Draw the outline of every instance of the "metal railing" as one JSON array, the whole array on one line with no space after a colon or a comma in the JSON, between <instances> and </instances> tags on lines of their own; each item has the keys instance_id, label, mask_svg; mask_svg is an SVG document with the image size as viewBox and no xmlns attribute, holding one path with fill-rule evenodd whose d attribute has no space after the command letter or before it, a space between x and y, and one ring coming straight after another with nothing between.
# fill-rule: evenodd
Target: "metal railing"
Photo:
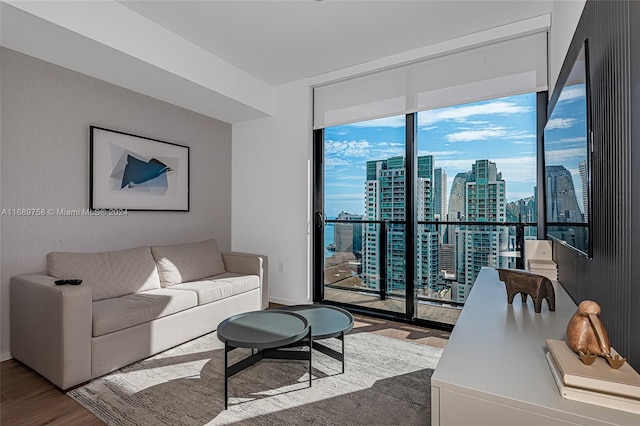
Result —
<instances>
[{"instance_id":1,"label":"metal railing","mask_svg":"<svg viewBox=\"0 0 640 426\"><path fill-rule=\"evenodd\" d=\"M388 288L387 275L388 254L386 248L388 241L387 236L391 225L405 225L405 221L399 220L349 220L325 219L324 224L362 224L364 236L365 225L378 225L378 247L385 249L377 251L378 272L376 276L378 280L378 289L349 285L340 284L340 282L354 276L354 271L337 281L327 283L326 276L324 286L347 291L375 294L383 301L388 297L404 297L404 293ZM506 227L515 227L515 244L510 251L515 259L517 269L524 269L524 244L526 233L526 228L537 228L537 224L532 222L489 222L467 221L418 221L417 226L434 226L434 233L440 233L441 227L452 226L501 228ZM465 302L460 302L417 294L417 290L414 288L415 300L429 303L444 304L455 306L463 306ZM362 267L362 253L354 253L354 258L357 266ZM363 271L355 271L356 275L362 276ZM455 256L460 248L456 247ZM367 241L362 241L364 246ZM325 272L329 269L325 266ZM367 232L371 232L370 228Z\"/></svg>"}]
</instances>

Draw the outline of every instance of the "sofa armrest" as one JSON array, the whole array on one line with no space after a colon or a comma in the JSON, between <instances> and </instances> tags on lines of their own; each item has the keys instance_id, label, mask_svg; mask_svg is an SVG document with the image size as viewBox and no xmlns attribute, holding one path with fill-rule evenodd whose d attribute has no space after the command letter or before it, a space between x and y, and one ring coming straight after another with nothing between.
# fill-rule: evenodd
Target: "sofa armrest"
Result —
<instances>
[{"instance_id":1,"label":"sofa armrest","mask_svg":"<svg viewBox=\"0 0 640 426\"><path fill-rule=\"evenodd\" d=\"M26 274L12 277L10 283L10 335L11 355L36 371L60 388L64 390L91 380L92 297L91 289L85 285L54 285L55 278L40 274Z\"/></svg>"},{"instance_id":2,"label":"sofa armrest","mask_svg":"<svg viewBox=\"0 0 640 426\"><path fill-rule=\"evenodd\" d=\"M225 265L225 269L229 272L245 274L256 275L260 278L261 288L262 309L267 309L269 304L268 291L268 256L255 254L238 252L232 252L228 251L222 253L223 260Z\"/></svg>"}]
</instances>

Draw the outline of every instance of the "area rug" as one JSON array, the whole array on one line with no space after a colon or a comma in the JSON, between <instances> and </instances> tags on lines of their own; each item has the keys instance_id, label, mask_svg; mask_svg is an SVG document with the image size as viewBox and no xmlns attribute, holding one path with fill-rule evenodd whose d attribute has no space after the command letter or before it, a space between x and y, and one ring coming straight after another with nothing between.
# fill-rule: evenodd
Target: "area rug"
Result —
<instances>
[{"instance_id":1,"label":"area rug","mask_svg":"<svg viewBox=\"0 0 640 426\"><path fill-rule=\"evenodd\" d=\"M443 350L354 329L345 339L346 360L345 373L341 373L341 363L317 351L313 352L312 387L308 387L308 364L302 361L264 360L232 377L229 382L229 409L224 411L224 345L212 333L94 380L68 394L108 425L118 426L139 425L346 425L430 425L430 378ZM231 363L250 354L248 350L238 349L228 354ZM322 342L339 350L340 341L329 339Z\"/></svg>"}]
</instances>

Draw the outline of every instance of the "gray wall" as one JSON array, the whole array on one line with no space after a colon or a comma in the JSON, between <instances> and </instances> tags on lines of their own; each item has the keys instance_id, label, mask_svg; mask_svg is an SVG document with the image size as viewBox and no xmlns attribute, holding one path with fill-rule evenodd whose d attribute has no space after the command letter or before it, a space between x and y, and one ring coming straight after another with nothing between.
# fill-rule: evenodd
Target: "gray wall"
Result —
<instances>
[{"instance_id":1,"label":"gray wall","mask_svg":"<svg viewBox=\"0 0 640 426\"><path fill-rule=\"evenodd\" d=\"M559 80L563 80L584 40L588 38L590 68L592 129L594 133L594 151L592 157L592 212L590 218L592 230L593 258L588 259L559 244L554 244L554 256L558 264L559 279L577 303L583 300L593 300L599 303L603 311L602 318L610 336L611 343L637 370L640 365L640 231L636 213L640 211L640 187L638 177L640 166L638 119L640 88L639 58L631 52L638 52L640 40L636 24L640 21L640 4L631 0L606 2L588 0L572 41Z\"/></svg>"},{"instance_id":2,"label":"gray wall","mask_svg":"<svg viewBox=\"0 0 640 426\"><path fill-rule=\"evenodd\" d=\"M1 137L0 142L1 178L0 209L30 208L80 209L89 207L89 126L93 125L189 146L191 159L190 212L131 212L125 217L0 217L1 248L0 253L0 300L1 330L0 355L6 359L9 351L9 280L12 275L46 270L45 254L52 251L97 251L121 249L144 245L177 243L217 238L221 249L231 249L231 125L148 97L4 48L0 48Z\"/></svg>"}]
</instances>

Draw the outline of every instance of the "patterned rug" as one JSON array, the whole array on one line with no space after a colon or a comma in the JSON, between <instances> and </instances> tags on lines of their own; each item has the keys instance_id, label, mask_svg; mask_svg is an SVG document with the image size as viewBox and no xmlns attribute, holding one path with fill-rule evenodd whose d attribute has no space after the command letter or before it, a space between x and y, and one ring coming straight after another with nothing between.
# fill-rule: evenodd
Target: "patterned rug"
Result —
<instances>
[{"instance_id":1,"label":"patterned rug","mask_svg":"<svg viewBox=\"0 0 640 426\"><path fill-rule=\"evenodd\" d=\"M108 425L293 425L430 425L430 378L442 353L441 349L356 330L345 337L346 362L345 373L341 374L341 363L317 351L313 352L313 387L308 387L308 363L300 361L264 360L232 377L229 382L229 409L224 411L224 345L212 333L104 376L67 393ZM248 355L251 351L238 349L229 354L230 364ZM322 342L339 350L340 343L337 339L329 339Z\"/></svg>"}]
</instances>

